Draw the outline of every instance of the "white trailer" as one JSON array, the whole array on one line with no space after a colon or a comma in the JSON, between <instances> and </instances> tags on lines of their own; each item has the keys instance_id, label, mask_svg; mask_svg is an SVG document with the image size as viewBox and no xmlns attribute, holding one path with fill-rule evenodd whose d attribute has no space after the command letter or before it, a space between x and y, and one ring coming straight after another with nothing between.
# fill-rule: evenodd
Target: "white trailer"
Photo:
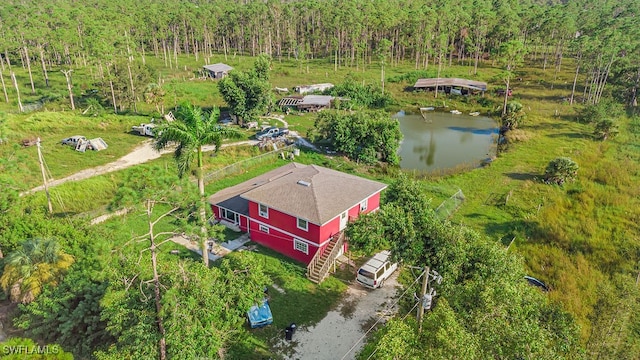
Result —
<instances>
[{"instance_id":1,"label":"white trailer","mask_svg":"<svg viewBox=\"0 0 640 360\"><path fill-rule=\"evenodd\" d=\"M155 124L146 124L144 123L139 126L132 126L132 131L138 133L143 136L149 136L153 137L154 136L153 129L155 128Z\"/></svg>"}]
</instances>

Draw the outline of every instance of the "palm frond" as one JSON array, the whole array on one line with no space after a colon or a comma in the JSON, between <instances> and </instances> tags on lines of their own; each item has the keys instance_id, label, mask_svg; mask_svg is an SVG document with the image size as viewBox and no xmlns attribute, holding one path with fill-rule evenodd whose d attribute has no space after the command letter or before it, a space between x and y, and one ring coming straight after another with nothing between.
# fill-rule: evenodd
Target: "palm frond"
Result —
<instances>
[{"instance_id":1,"label":"palm frond","mask_svg":"<svg viewBox=\"0 0 640 360\"><path fill-rule=\"evenodd\" d=\"M5 260L5 265L3 274L0 278L0 285L5 292L8 291L12 301L26 303L33 301L41 292L44 285L49 284L56 285L63 275L73 262L74 258L70 255L63 252L59 243L54 239L42 239L37 238L28 240L23 243L22 248L9 254Z\"/></svg>"}]
</instances>

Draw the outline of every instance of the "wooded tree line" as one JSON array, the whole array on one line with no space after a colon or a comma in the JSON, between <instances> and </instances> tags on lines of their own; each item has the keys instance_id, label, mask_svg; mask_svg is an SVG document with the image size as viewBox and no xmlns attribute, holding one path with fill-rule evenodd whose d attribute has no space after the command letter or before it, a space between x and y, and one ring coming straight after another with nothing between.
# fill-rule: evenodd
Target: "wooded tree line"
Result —
<instances>
[{"instance_id":1,"label":"wooded tree line","mask_svg":"<svg viewBox=\"0 0 640 360\"><path fill-rule=\"evenodd\" d=\"M44 79L48 79L47 71L54 65L73 67L94 66L93 74L109 84L114 72L132 73L125 65L113 66L121 58L137 59L144 65L146 56L162 58L166 67L180 67L178 55L188 54L206 63L214 53L257 55L264 52L275 58L331 58L335 65L359 69L384 63L392 66L401 62L413 62L416 69L462 63L470 66L474 75L483 60L496 59L504 42L515 40L523 42L529 60L538 61L543 69L557 72L567 56L575 58L574 88L582 89L582 100L596 104L603 93L605 84L612 82L621 87L620 95L630 104L636 105L640 74L640 26L638 16L640 4L633 0L599 1L581 0L545 2L526 0L490 1L437 0L429 3L401 0L377 1L349 0L304 1L250 0L241 2L213 1L204 3L197 1L90 1L79 3L67 0L52 0L45 2L8 0L0 10L0 64L3 72L18 64L29 70L33 93L33 72L41 72Z\"/></svg>"}]
</instances>

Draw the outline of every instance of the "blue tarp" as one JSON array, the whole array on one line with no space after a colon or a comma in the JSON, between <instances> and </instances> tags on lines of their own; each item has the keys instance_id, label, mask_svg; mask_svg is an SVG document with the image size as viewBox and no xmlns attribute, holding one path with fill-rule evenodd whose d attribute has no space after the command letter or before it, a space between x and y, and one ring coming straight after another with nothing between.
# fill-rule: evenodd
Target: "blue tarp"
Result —
<instances>
[{"instance_id":1,"label":"blue tarp","mask_svg":"<svg viewBox=\"0 0 640 360\"><path fill-rule=\"evenodd\" d=\"M267 300L264 300L261 305L255 305L251 307L247 314L249 322L251 328L255 328L262 327L273 323L273 317Z\"/></svg>"}]
</instances>

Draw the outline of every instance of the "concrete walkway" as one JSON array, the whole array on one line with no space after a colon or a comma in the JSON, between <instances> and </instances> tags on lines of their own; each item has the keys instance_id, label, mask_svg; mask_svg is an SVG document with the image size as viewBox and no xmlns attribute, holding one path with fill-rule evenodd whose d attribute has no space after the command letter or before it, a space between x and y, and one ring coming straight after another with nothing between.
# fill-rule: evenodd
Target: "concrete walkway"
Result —
<instances>
[{"instance_id":1,"label":"concrete walkway","mask_svg":"<svg viewBox=\"0 0 640 360\"><path fill-rule=\"evenodd\" d=\"M247 232L236 239L221 243L221 244L214 243L213 251L207 253L210 261L215 261L232 252L240 248L250 241L249 235ZM202 256L201 245L199 242L193 242L184 236L180 235L170 239L175 243L181 245L194 252Z\"/></svg>"}]
</instances>

